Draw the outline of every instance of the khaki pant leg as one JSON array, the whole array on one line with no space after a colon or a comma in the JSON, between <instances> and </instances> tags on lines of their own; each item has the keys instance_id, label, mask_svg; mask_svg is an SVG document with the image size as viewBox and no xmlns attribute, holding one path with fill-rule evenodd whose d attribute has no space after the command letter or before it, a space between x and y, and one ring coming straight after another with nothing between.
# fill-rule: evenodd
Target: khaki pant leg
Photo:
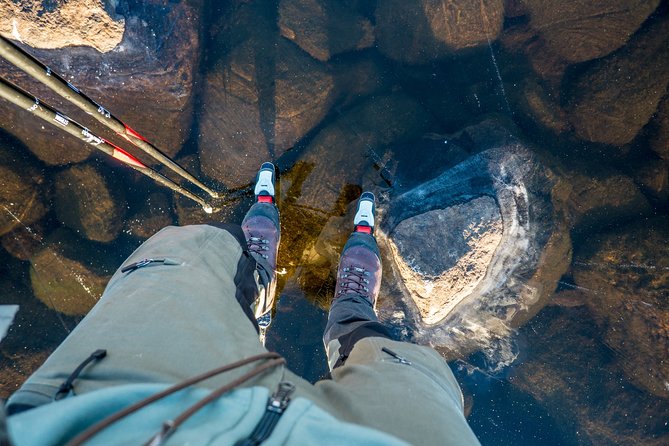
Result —
<instances>
[{"instance_id":1,"label":"khaki pant leg","mask_svg":"<svg viewBox=\"0 0 669 446\"><path fill-rule=\"evenodd\" d=\"M97 349L107 349L107 357L88 366L74 383L75 393L80 394L115 385L154 382L174 383L216 367L266 351L259 341L256 331L236 300L234 280L242 250L237 240L226 230L205 225L180 227L167 227L142 244L126 261L125 265L147 258L169 258L174 265L152 264L128 273L117 271L110 281L100 301L46 361L8 401L9 411L13 404L34 406L51 402L60 385L81 362ZM253 365L204 382L203 386L216 387L249 370Z\"/></svg>"},{"instance_id":2,"label":"khaki pant leg","mask_svg":"<svg viewBox=\"0 0 669 446\"><path fill-rule=\"evenodd\" d=\"M462 392L452 372L443 358L432 348L376 337L368 337L357 342L345 364L332 372L332 381L320 381L315 385L332 408L334 415L341 419L381 430L416 445L474 445L479 444L464 416ZM383 346L412 363L406 365L382 350Z\"/></svg>"}]
</instances>

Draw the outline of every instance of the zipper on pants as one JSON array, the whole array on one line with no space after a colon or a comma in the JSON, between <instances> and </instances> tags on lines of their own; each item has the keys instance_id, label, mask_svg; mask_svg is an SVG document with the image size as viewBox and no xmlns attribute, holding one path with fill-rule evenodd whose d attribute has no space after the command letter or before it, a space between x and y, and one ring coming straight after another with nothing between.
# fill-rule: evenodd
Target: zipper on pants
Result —
<instances>
[{"instance_id":1,"label":"zipper on pants","mask_svg":"<svg viewBox=\"0 0 669 446\"><path fill-rule=\"evenodd\" d=\"M138 269L148 266L152 264L174 265L178 265L181 263L175 260L166 258L155 259L147 258L130 264L121 269L121 273L130 273Z\"/></svg>"},{"instance_id":2,"label":"zipper on pants","mask_svg":"<svg viewBox=\"0 0 669 446\"><path fill-rule=\"evenodd\" d=\"M407 365L412 365L411 361L410 361L403 357L386 347L382 347L382 351L388 354L398 360L399 363Z\"/></svg>"}]
</instances>

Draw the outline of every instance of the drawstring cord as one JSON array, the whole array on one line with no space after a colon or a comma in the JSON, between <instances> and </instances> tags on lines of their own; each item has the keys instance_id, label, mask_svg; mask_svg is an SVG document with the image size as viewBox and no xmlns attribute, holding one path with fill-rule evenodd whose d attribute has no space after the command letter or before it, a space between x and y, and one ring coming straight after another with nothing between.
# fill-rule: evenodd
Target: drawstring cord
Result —
<instances>
[{"instance_id":1,"label":"drawstring cord","mask_svg":"<svg viewBox=\"0 0 669 446\"><path fill-rule=\"evenodd\" d=\"M200 409L229 391L271 368L286 364L286 360L277 353L273 352L261 353L209 371L183 381L138 402L104 419L85 430L66 444L70 446L78 446L89 440L98 433L117 421L154 402L185 388L215 376L257 361L266 359L268 361L256 367L230 383L215 390L210 394L196 403L173 420L164 422L160 431L146 443L146 445L157 446L161 444L183 423Z\"/></svg>"},{"instance_id":2,"label":"drawstring cord","mask_svg":"<svg viewBox=\"0 0 669 446\"><path fill-rule=\"evenodd\" d=\"M74 394L74 388L73 383L79 376L86 366L90 363L94 361L98 361L102 359L107 355L107 351L103 349L99 349L94 352L80 364L60 386L57 392L54 396L54 400L59 401L72 391Z\"/></svg>"}]
</instances>

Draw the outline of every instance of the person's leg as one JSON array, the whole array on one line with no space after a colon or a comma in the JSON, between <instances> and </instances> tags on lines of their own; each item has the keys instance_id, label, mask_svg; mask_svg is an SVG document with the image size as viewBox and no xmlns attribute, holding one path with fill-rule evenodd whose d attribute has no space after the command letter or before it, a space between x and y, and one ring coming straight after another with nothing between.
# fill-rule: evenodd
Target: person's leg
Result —
<instances>
[{"instance_id":1,"label":"person's leg","mask_svg":"<svg viewBox=\"0 0 669 446\"><path fill-rule=\"evenodd\" d=\"M337 282L334 299L331 306L323 338L331 370L344 364L356 342L363 338L372 336L390 338L388 331L378 320L374 307L380 287L382 271L379 250L373 234L374 225L375 199L373 194L366 192L359 199L354 220L354 231L343 248L338 267Z\"/></svg>"},{"instance_id":2,"label":"person's leg","mask_svg":"<svg viewBox=\"0 0 669 446\"><path fill-rule=\"evenodd\" d=\"M343 249L338 269L337 285L324 336L332 379L317 382L317 389L332 408L333 413L341 419L382 430L414 444L444 444L465 445L478 443L464 417L462 393L449 367L439 353L430 348L392 340L387 330L378 320L374 310L381 282L381 264L373 230L373 195L362 194L354 222L355 230Z\"/></svg>"},{"instance_id":3,"label":"person's leg","mask_svg":"<svg viewBox=\"0 0 669 446\"><path fill-rule=\"evenodd\" d=\"M275 201L275 180L276 176L274 165L270 163L264 163L259 170L254 188L255 202L244 218L242 225L249 251L257 263L258 280L261 285L260 296L254 304L253 316L263 330L267 328L271 322L271 314L273 309L276 290L276 264L280 239L280 226L279 213Z\"/></svg>"},{"instance_id":4,"label":"person's leg","mask_svg":"<svg viewBox=\"0 0 669 446\"><path fill-rule=\"evenodd\" d=\"M264 351L258 340L257 333L236 299L237 285L243 286L255 269L254 261L248 256L236 238L229 231L206 225L181 227L167 227L142 244L123 264L111 279L98 303L67 338L8 401L8 412L13 413L20 407L45 404L53 401L60 386L80 363L96 350L107 349L107 356L86 368L74 384L75 393L80 394L115 385L152 382L172 383L227 362ZM134 269L121 271L144 259L165 260Z\"/></svg>"},{"instance_id":5,"label":"person's leg","mask_svg":"<svg viewBox=\"0 0 669 446\"><path fill-rule=\"evenodd\" d=\"M265 351L258 339L257 327L251 305L255 302L260 290L270 288L274 277L274 260L262 256L272 252L275 260L279 232L278 220L264 219L255 203L245 221L244 233L238 226L215 227L207 225L165 228L141 245L123 264L112 278L99 302L60 346L9 400L7 409L11 413L54 401L60 387L80 363L96 350L106 349L107 357L88 364L74 384L74 392L80 394L115 385L152 382L174 383L204 371ZM244 373L251 366L205 382L204 386L214 388ZM267 235L267 222L275 224L273 238ZM266 215L274 204L264 203L260 208ZM263 234L262 242L251 238L251 233ZM256 249L258 242L263 248L261 253Z\"/></svg>"}]
</instances>

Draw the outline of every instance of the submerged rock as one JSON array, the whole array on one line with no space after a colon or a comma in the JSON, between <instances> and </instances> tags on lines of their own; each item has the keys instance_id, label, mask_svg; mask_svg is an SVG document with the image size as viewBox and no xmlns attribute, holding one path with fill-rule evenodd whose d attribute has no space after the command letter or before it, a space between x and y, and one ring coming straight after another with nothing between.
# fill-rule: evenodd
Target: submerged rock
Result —
<instances>
[{"instance_id":1,"label":"submerged rock","mask_svg":"<svg viewBox=\"0 0 669 446\"><path fill-rule=\"evenodd\" d=\"M500 43L507 52L522 54L526 57L532 69L548 86L555 93L560 91L561 83L564 73L569 64L554 50L549 45L541 36L537 36L536 31L527 24L523 23L509 26L500 37Z\"/></svg>"},{"instance_id":2,"label":"submerged rock","mask_svg":"<svg viewBox=\"0 0 669 446\"><path fill-rule=\"evenodd\" d=\"M615 0L611 1L573 0L556 2L549 0L522 0L529 13L530 26L541 35L551 50L556 51L567 63L577 63L602 57L624 45L630 37L659 5L660 0Z\"/></svg>"},{"instance_id":3,"label":"submerged rock","mask_svg":"<svg viewBox=\"0 0 669 446\"><path fill-rule=\"evenodd\" d=\"M387 0L378 2L375 16L378 46L380 51L392 59L413 64L424 63L443 57L456 51L488 44L496 39L502 28L504 16L504 0L484 0L477 2L458 0L447 2L432 0Z\"/></svg>"},{"instance_id":4,"label":"submerged rock","mask_svg":"<svg viewBox=\"0 0 669 446\"><path fill-rule=\"evenodd\" d=\"M669 286L669 230L664 217L636 223L599 236L595 246L581 249L574 262L573 277L580 290L587 290L587 304L604 333L604 342L619 355L618 364L631 382L654 395L669 399L669 364L665 358L669 349L669 302L666 297Z\"/></svg>"},{"instance_id":5,"label":"submerged rock","mask_svg":"<svg viewBox=\"0 0 669 446\"><path fill-rule=\"evenodd\" d=\"M393 231L390 245L403 285L411 294L417 307L423 322L428 325L438 323L454 309L463 297L471 293L482 280L496 250L502 240L503 230L503 222L497 204L493 198L488 196L481 196L470 201L442 209L436 209L402 220ZM428 233L420 228L431 228Z\"/></svg>"},{"instance_id":6,"label":"submerged rock","mask_svg":"<svg viewBox=\"0 0 669 446\"><path fill-rule=\"evenodd\" d=\"M147 199L142 209L127 220L126 225L126 232L129 234L139 238L146 239L150 237L165 227L173 224L174 217L172 211L172 206L167 197L161 193L152 193Z\"/></svg>"},{"instance_id":7,"label":"submerged rock","mask_svg":"<svg viewBox=\"0 0 669 446\"><path fill-rule=\"evenodd\" d=\"M432 118L418 103L405 94L396 94L373 97L343 114L337 119L318 133L307 147L300 161L314 166L302 183L297 204L318 211L329 213L333 211L338 199L347 185L361 185L363 172L367 171L373 163L380 160L377 151L391 144L398 144L412 139L427 130Z\"/></svg>"},{"instance_id":8,"label":"submerged rock","mask_svg":"<svg viewBox=\"0 0 669 446\"><path fill-rule=\"evenodd\" d=\"M591 231L595 229L608 226L613 223L623 220L642 216L650 211L651 207L648 201L633 180L625 175L615 174L600 176L572 173L568 175L568 182L571 189L566 203L569 213L571 225L578 230Z\"/></svg>"},{"instance_id":9,"label":"submerged rock","mask_svg":"<svg viewBox=\"0 0 669 446\"><path fill-rule=\"evenodd\" d=\"M73 166L58 173L55 179L55 208L58 219L66 225L90 240L101 242L110 242L118 236L123 226L123 220L126 208L125 198L121 187L116 187L96 168L90 164Z\"/></svg>"},{"instance_id":10,"label":"submerged rock","mask_svg":"<svg viewBox=\"0 0 669 446\"><path fill-rule=\"evenodd\" d=\"M249 183L261 163L268 160L275 160L322 120L333 103L335 87L334 79L324 66L283 38L274 45L255 36L236 46L232 51L227 61L219 63L207 76L204 99L204 109L200 122L199 140L201 168L204 174L222 182L229 187L237 187Z\"/></svg>"},{"instance_id":11,"label":"submerged rock","mask_svg":"<svg viewBox=\"0 0 669 446\"><path fill-rule=\"evenodd\" d=\"M0 240L2 247L10 254L17 259L25 261L30 259L37 251L43 248L44 230L41 224L37 223L26 227L21 226L2 236Z\"/></svg>"},{"instance_id":12,"label":"submerged rock","mask_svg":"<svg viewBox=\"0 0 669 446\"><path fill-rule=\"evenodd\" d=\"M347 22L352 17L330 15L341 9L355 9L330 0L282 1L271 7L262 3L238 1L229 4L225 13L215 26L218 51L212 52L210 66L207 72L198 132L200 164L203 173L230 188L238 188L250 183L261 163L269 160L276 161L287 151L308 137L331 111L334 106L345 107L387 86L384 64L385 60L379 57L345 57L325 63L317 59L326 57L321 46L326 44L319 27L324 26L322 14L328 13L328 23ZM288 22L295 27L295 41L301 48L281 35L287 33ZM291 14L304 15L316 14L314 22L300 23ZM306 48L308 42L302 39L317 39L316 48ZM327 43L335 45L337 38L331 37ZM304 35L298 33L299 26L304 26ZM328 46L330 57L335 49Z\"/></svg>"},{"instance_id":13,"label":"submerged rock","mask_svg":"<svg viewBox=\"0 0 669 446\"><path fill-rule=\"evenodd\" d=\"M123 18L115 15L109 6L117 3L100 0L72 0L60 2L46 2L42 0L23 0L19 2L12 0L0 0L0 33L6 37L15 39L36 48L53 49L68 46L89 46L103 53L113 50L121 41L125 27Z\"/></svg>"},{"instance_id":14,"label":"submerged rock","mask_svg":"<svg viewBox=\"0 0 669 446\"><path fill-rule=\"evenodd\" d=\"M598 327L587 308L582 306L569 308L549 307L521 329L521 335L527 339L525 360L515 366L509 379L510 383L530 395L556 419L556 426L568 434L580 440L575 444L602 445L638 445L661 446L667 444L666 421L669 416L669 406L664 399L639 391L629 384L621 370L620 363L629 363L642 368L644 364L636 364L635 357L620 356L620 361L615 360L616 353L602 343ZM666 358L666 351L660 355Z\"/></svg>"},{"instance_id":15,"label":"submerged rock","mask_svg":"<svg viewBox=\"0 0 669 446\"><path fill-rule=\"evenodd\" d=\"M8 132L16 136L35 156L48 165L62 165L82 162L89 158L94 149L86 144L48 124L28 112L0 99L0 113L4 116L0 126Z\"/></svg>"},{"instance_id":16,"label":"submerged rock","mask_svg":"<svg viewBox=\"0 0 669 446\"><path fill-rule=\"evenodd\" d=\"M44 181L35 163L25 156L24 149L14 141L3 138L0 141L0 235L6 234L16 228L31 225L44 216L48 210L44 200L44 191L41 185Z\"/></svg>"},{"instance_id":17,"label":"submerged rock","mask_svg":"<svg viewBox=\"0 0 669 446\"><path fill-rule=\"evenodd\" d=\"M105 255L89 242L76 237L66 231L59 230L47 239L44 248L34 255L30 260L30 279L34 295L50 308L67 315L86 315L99 299L111 275L111 271L95 265L101 265L105 260Z\"/></svg>"},{"instance_id":18,"label":"submerged rock","mask_svg":"<svg viewBox=\"0 0 669 446\"><path fill-rule=\"evenodd\" d=\"M506 27L501 37L501 44L510 52L525 54L533 70L555 93L559 93L565 70L571 65L603 57L622 47L656 8L660 0L645 1L641 0L617 0L606 2L601 1L571 0L564 2L554 2L543 0L506 1L507 18L510 10L513 14L526 15L528 19Z\"/></svg>"},{"instance_id":19,"label":"submerged rock","mask_svg":"<svg viewBox=\"0 0 669 446\"><path fill-rule=\"evenodd\" d=\"M625 47L603 59L597 61L579 75L572 85L567 98L570 121L579 136L590 141L618 145L629 143L649 120L656 110L669 85L669 20L665 19L654 23L633 37Z\"/></svg>"},{"instance_id":20,"label":"submerged rock","mask_svg":"<svg viewBox=\"0 0 669 446\"><path fill-rule=\"evenodd\" d=\"M339 109L345 109L353 103L358 103L367 98L379 94L391 87L393 80L390 74L391 70L386 60L377 55L369 55L359 58L349 58L329 63L335 82L335 89L337 102L335 106Z\"/></svg>"},{"instance_id":21,"label":"submerged rock","mask_svg":"<svg viewBox=\"0 0 669 446\"><path fill-rule=\"evenodd\" d=\"M122 41L111 51L101 53L96 49L84 46L62 48L66 43L61 40L59 48L49 50L25 48L32 54L124 121L170 156L177 153L189 135L192 123L192 104L193 80L199 62L199 7L196 2L149 2L143 5L130 6L124 11L125 29ZM79 162L86 158L93 148L34 117L30 117L7 102L0 100L0 114L9 113L9 119L1 121L0 125L18 137L45 163L55 165ZM53 94L22 72L9 67L3 60L2 67L12 80L41 98L53 103ZM40 31L40 39L59 41L52 29ZM88 11L84 12L76 26L85 28ZM84 125L91 125L92 119L82 120ZM61 2L64 9L71 3L79 2ZM17 17L26 17L27 12L20 12Z\"/></svg>"},{"instance_id":22,"label":"submerged rock","mask_svg":"<svg viewBox=\"0 0 669 446\"><path fill-rule=\"evenodd\" d=\"M379 205L381 223L377 234L385 256L393 269L384 276L397 283L389 285L388 298L379 301L379 314L408 339L434 346L448 356L455 352L459 355L482 349L492 355L490 360L501 367L516 359L505 340L512 330L534 316L548 301L559 279L570 263L571 244L562 208L556 200L560 180L520 143L514 142L487 149L411 190L395 193Z\"/></svg>"},{"instance_id":23,"label":"submerged rock","mask_svg":"<svg viewBox=\"0 0 669 446\"><path fill-rule=\"evenodd\" d=\"M540 83L533 79L528 79L523 86L520 95L520 108L531 120L534 124L549 130L557 134L560 134L570 130L571 127L567 119L566 113L563 111L555 97L543 87Z\"/></svg>"},{"instance_id":24,"label":"submerged rock","mask_svg":"<svg viewBox=\"0 0 669 446\"><path fill-rule=\"evenodd\" d=\"M371 47L374 42L373 28L369 20L346 8L338 0L281 0L279 8L279 26L282 36L294 42L301 48L315 58L322 61L327 61L334 55L346 52Z\"/></svg>"}]
</instances>

